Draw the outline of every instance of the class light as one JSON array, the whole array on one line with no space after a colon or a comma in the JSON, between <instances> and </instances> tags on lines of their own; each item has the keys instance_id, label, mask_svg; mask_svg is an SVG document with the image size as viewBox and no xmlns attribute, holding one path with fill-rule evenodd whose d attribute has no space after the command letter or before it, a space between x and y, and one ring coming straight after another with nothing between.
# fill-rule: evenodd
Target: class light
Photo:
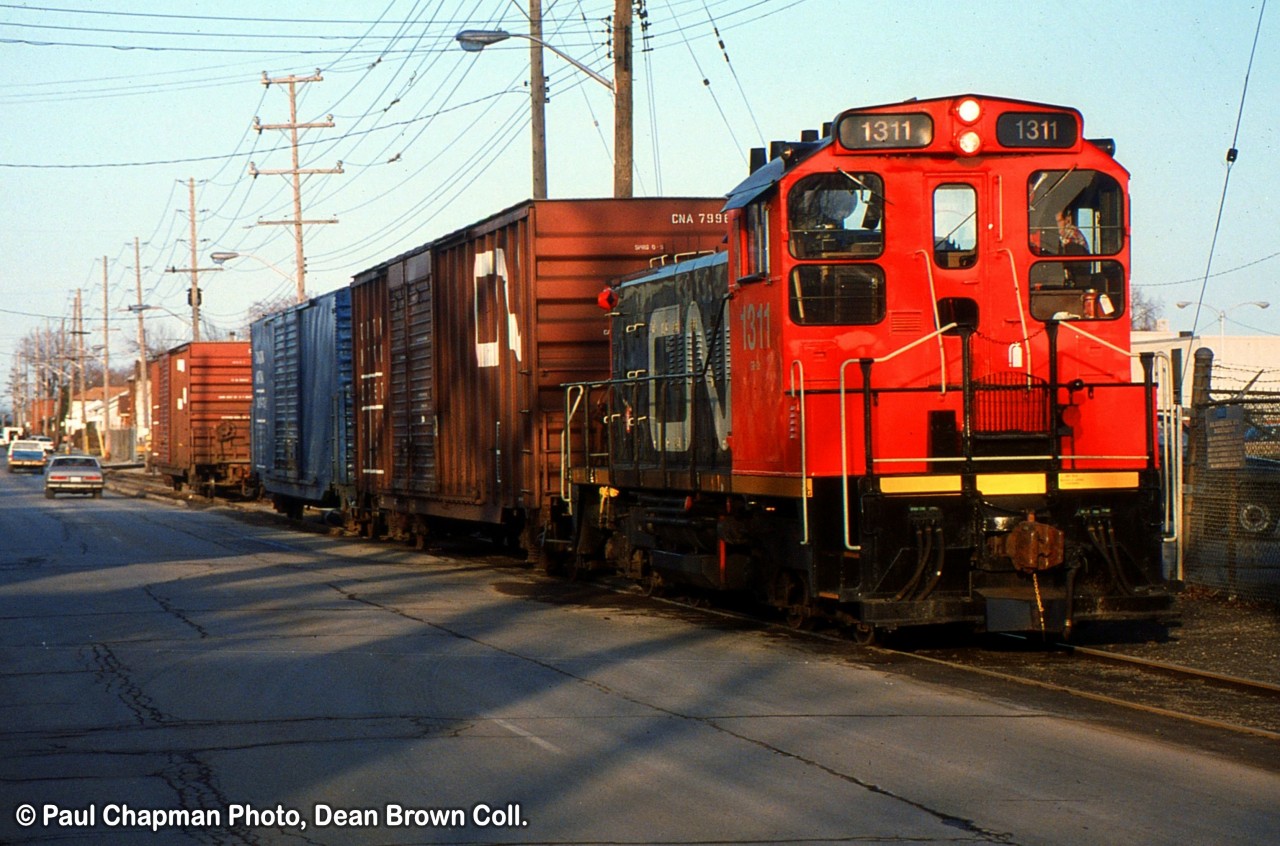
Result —
<instances>
[{"instance_id":1,"label":"class light","mask_svg":"<svg viewBox=\"0 0 1280 846\"><path fill-rule=\"evenodd\" d=\"M982 111L980 103L976 100L971 98L964 98L957 106L955 111L958 118L966 124L972 124L978 120L981 116Z\"/></svg>"},{"instance_id":2,"label":"class light","mask_svg":"<svg viewBox=\"0 0 1280 846\"><path fill-rule=\"evenodd\" d=\"M976 131L968 130L959 135L957 139L957 145L960 152L965 155L975 155L981 150L981 137Z\"/></svg>"}]
</instances>

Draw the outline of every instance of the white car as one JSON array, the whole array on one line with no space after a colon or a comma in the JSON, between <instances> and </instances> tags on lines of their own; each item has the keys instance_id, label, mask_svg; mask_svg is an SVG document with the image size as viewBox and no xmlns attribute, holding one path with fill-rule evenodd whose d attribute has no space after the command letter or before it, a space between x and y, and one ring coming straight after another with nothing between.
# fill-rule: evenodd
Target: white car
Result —
<instances>
[{"instance_id":1,"label":"white car","mask_svg":"<svg viewBox=\"0 0 1280 846\"><path fill-rule=\"evenodd\" d=\"M44 489L45 498L53 499L57 493L86 493L95 498L101 498L105 486L103 470L96 457L85 455L55 455L49 458L44 473L45 484Z\"/></svg>"}]
</instances>

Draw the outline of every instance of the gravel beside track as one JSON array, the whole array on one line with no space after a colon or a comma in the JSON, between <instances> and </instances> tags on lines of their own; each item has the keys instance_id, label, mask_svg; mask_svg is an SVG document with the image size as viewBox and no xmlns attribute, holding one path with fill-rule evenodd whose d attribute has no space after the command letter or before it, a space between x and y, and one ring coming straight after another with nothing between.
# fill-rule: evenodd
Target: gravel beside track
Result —
<instances>
[{"instance_id":1,"label":"gravel beside track","mask_svg":"<svg viewBox=\"0 0 1280 846\"><path fill-rule=\"evenodd\" d=\"M1109 641L1108 635L1117 634L1105 628L1090 632L1081 632L1080 645L1136 656L1141 658L1280 685L1280 607L1265 603L1244 601L1191 585L1178 596L1177 607L1181 619L1168 629L1166 639L1153 635L1150 639Z\"/></svg>"}]
</instances>

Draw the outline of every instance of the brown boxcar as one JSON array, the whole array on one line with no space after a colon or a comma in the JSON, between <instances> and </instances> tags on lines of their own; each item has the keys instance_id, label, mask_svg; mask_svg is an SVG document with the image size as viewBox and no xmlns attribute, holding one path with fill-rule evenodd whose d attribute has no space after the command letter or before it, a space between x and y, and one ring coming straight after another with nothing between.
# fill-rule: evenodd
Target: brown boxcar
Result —
<instances>
[{"instance_id":1,"label":"brown boxcar","mask_svg":"<svg viewBox=\"0 0 1280 846\"><path fill-rule=\"evenodd\" d=\"M607 280L682 257L722 249L726 229L722 198L621 199L527 201L356 275L352 287L355 347L357 519L370 534L385 526L393 535L422 541L431 523L441 519L487 524L527 550L534 550L559 508L559 439L563 421L563 383L608 376L607 322L595 301Z\"/></svg>"},{"instance_id":2,"label":"brown boxcar","mask_svg":"<svg viewBox=\"0 0 1280 846\"><path fill-rule=\"evenodd\" d=\"M189 342L159 355L149 366L153 394L150 465L153 471L169 477L176 489L186 486L209 493L244 486L250 472L250 414L252 398L252 378L250 344L246 341Z\"/></svg>"}]
</instances>

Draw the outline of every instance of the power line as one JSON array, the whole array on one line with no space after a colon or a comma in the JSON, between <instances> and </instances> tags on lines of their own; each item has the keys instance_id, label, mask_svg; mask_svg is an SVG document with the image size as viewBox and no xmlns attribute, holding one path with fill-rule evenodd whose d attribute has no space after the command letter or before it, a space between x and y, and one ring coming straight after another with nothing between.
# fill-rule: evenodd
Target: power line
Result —
<instances>
[{"instance_id":1,"label":"power line","mask_svg":"<svg viewBox=\"0 0 1280 846\"><path fill-rule=\"evenodd\" d=\"M1193 335L1198 327L1219 233L1220 233L1232 168L1238 157L1238 142L1251 73L1265 12L1266 0L1262 0L1254 37L1247 65L1238 112L1231 145L1226 154L1227 166L1213 233L1210 245L1203 282L1197 299L1192 328Z\"/></svg>"}]
</instances>

